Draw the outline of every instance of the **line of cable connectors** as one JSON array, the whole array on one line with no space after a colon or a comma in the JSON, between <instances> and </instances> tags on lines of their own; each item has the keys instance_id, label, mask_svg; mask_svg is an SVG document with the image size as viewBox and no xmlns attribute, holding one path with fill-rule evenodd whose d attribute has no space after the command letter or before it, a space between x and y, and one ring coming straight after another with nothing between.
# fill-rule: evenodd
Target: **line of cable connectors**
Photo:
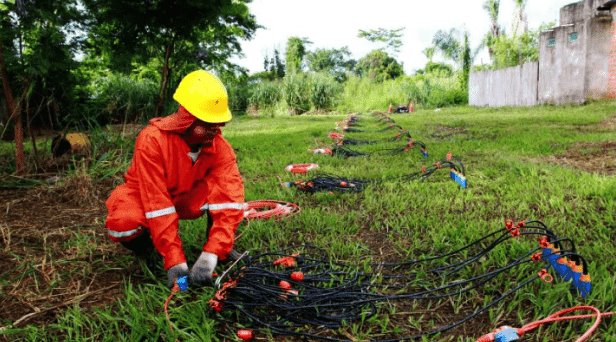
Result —
<instances>
[{"instance_id":1,"label":"line of cable connectors","mask_svg":"<svg viewBox=\"0 0 616 342\"><path fill-rule=\"evenodd\" d=\"M507 221L504 229L500 229L449 253L437 256L393 263L376 263L368 266L373 272L362 271L356 264L336 262L327 258L325 252L314 247L306 246L288 251L264 253L249 258L230 275L230 279L217 293L210 303L211 307L220 314L239 312L238 323L255 329L267 329L276 335L295 336L311 339L340 341L349 339L338 335L338 329L350 323L367 319L377 314L381 306L394 301L430 301L459 296L487 286L496 278L527 273L528 275L504 290L500 296L453 323L409 336L393 336L381 340L392 341L416 339L450 330L476 317L537 279L549 284L554 280L547 269L539 267L534 271L529 272L527 264L543 262L553 268L561 280L566 281L564 274L571 273L573 288L584 297L590 292L590 277L586 268L586 261L579 255L570 239L558 237L540 221L522 221L517 224ZM538 237L538 247L509 260L504 266L485 267L486 256L507 241L522 237ZM570 271L559 270L551 260L567 257Z\"/></svg>"},{"instance_id":2,"label":"line of cable connectors","mask_svg":"<svg viewBox=\"0 0 616 342\"><path fill-rule=\"evenodd\" d=\"M398 133L394 137L375 140L368 140L350 139L343 133L335 132L331 132L327 135L334 141L331 146L322 147L310 150L315 154L322 154L343 157L343 158L363 156L369 156L373 154L385 154L379 152L386 152L386 154L398 154L407 152L417 146L420 152L424 157L428 158L428 153L426 145L422 142L415 139L411 136L408 130L404 130L400 125L394 124L393 121L388 125L398 129ZM405 145L401 147L378 150L372 153L355 151L343 146L345 145L359 145L376 144L386 142L392 142L405 140ZM358 115L352 114L345 119L336 123L336 130L347 132L359 132L359 130L353 130L352 126L357 125Z\"/></svg>"},{"instance_id":3,"label":"line of cable connectors","mask_svg":"<svg viewBox=\"0 0 616 342\"><path fill-rule=\"evenodd\" d=\"M429 167L422 166L421 170L410 174L399 176L395 176L384 179L378 180L354 179L326 174L319 174L312 179L291 181L282 183L282 187L293 187L306 192L313 193L323 191L356 192L362 192L364 187L369 184L378 184L387 181L402 181L425 180L439 170L449 170L449 174L450 178L463 188L467 188L467 183L464 164L449 151L444 159L436 162ZM318 168L317 164L291 164L285 168L287 171L298 174L303 174ZM310 165L310 170L308 170L308 165Z\"/></svg>"}]
</instances>

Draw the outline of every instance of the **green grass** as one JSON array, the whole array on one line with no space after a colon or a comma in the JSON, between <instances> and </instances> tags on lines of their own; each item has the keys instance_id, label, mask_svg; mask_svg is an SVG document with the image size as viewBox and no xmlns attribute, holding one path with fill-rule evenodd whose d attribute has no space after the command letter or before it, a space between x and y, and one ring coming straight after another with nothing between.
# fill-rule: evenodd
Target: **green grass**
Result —
<instances>
[{"instance_id":1,"label":"green grass","mask_svg":"<svg viewBox=\"0 0 616 342\"><path fill-rule=\"evenodd\" d=\"M333 259L365 261L381 247L403 259L445 253L502 226L505 218L542 220L558 235L572 238L583 256L589 260L594 292L585 301L569 292L567 285L557 281L552 285L536 282L496 306L480 319L487 324L468 323L475 328L426 339L435 340L469 341L506 323L517 327L561 309L583 303L594 305L605 311L615 310L616 256L616 177L587 172L550 163L541 158L561 154L578 142L615 141L614 133L598 124L616 113L612 102L599 102L579 107L553 107L478 109L465 107L446 108L440 111L425 110L409 115L391 115L395 120L428 146L430 157L425 161L416 150L397 156L376 155L368 158L342 159L310 154L307 150L330 142L326 135L344 115L312 116L240 117L226 126L223 133L237 151L239 167L244 177L247 200L273 199L297 202L303 210L297 215L283 221L256 221L238 228L244 234L237 242L238 250L265 251L303 243L310 243L327 250ZM224 320L217 320L206 305L213 292L209 287L178 295L170 310L175 332L169 332L161 306L169 291L164 287L164 275L150 273L137 284L127 279L123 295L114 304L87 310L75 305L62 312L56 322L45 327L32 325L3 332L8 339L43 340L65 339L74 340L233 340L235 328L233 314L227 313ZM283 169L289 163L318 162L322 172L360 178L380 178L411 173L442 158L450 150L466 164L469 189L463 190L450 180L446 172L437 173L424 182L390 182L368 188L361 194L320 194L308 195L280 187L279 182L295 179ZM426 329L439 325L429 314L408 315L406 326L395 326L396 307L381 308L379 316L349 327L346 331L354 336L367 339L373 334L399 332L402 336L408 327ZM499 278L498 283L473 295L453 298L453 312L470 312L511 286L514 282L536 272L537 264L520 268L521 273ZM553 324L530 337L532 341L572 341L590 326L590 322ZM527 239L508 243L508 247L496 249L477 269L482 270L506 263L509 252L517 256L537 244ZM202 243L204 223L202 219L180 223L189 259L193 258ZM92 172L98 177L110 177L106 170L116 173L126 160L106 147L110 168L98 162ZM616 341L616 323L607 318L595 336L595 341ZM92 239L86 235L76 235L65 243L66 248L91 249ZM393 136L389 133L353 133L354 138L372 138ZM370 115L362 115L360 123L364 127L379 127ZM410 303L417 310L434 307L435 303ZM371 234L385 240L368 242L361 238ZM356 150L375 151L375 146L351 146ZM123 142L121 149L127 154L127 145ZM265 332L258 332L259 336L270 336Z\"/></svg>"}]
</instances>

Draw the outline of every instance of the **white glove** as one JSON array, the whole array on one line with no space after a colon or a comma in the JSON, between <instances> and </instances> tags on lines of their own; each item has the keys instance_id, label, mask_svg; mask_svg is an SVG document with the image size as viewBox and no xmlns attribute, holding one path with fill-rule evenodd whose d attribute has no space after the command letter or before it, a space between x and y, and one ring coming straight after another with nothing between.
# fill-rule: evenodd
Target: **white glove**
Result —
<instances>
[{"instance_id":1,"label":"white glove","mask_svg":"<svg viewBox=\"0 0 616 342\"><path fill-rule=\"evenodd\" d=\"M188 275L188 267L186 263L185 262L176 265L168 269L167 273L168 277L168 281L167 284L169 288L172 288L176 281L179 277Z\"/></svg>"},{"instance_id":2,"label":"white glove","mask_svg":"<svg viewBox=\"0 0 616 342\"><path fill-rule=\"evenodd\" d=\"M192 268L189 277L191 283L199 284L203 284L212 283L213 273L218 261L217 255L210 253L206 252L202 252Z\"/></svg>"}]
</instances>

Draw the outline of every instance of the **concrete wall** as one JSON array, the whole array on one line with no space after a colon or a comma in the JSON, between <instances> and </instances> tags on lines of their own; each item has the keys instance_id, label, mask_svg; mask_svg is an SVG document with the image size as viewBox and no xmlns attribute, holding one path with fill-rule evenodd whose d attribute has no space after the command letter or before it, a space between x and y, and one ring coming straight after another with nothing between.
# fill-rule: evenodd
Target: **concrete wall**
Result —
<instances>
[{"instance_id":1,"label":"concrete wall","mask_svg":"<svg viewBox=\"0 0 616 342\"><path fill-rule=\"evenodd\" d=\"M539 41L539 58L535 76L529 77L528 71L523 66L496 71L473 72L469 81L469 104L480 106L518 106L539 104L557 104L582 103L589 99L616 98L616 0L583 0L562 7L560 11L560 26L548 31L541 33ZM536 93L536 99L532 101L532 92Z\"/></svg>"},{"instance_id":2,"label":"concrete wall","mask_svg":"<svg viewBox=\"0 0 616 342\"><path fill-rule=\"evenodd\" d=\"M611 16L607 19L604 17L595 17L586 21L585 28L588 38L586 42L585 82L584 89L586 99L598 99L607 97L608 93L608 83L609 75L608 71L611 42Z\"/></svg>"},{"instance_id":3,"label":"concrete wall","mask_svg":"<svg viewBox=\"0 0 616 342\"><path fill-rule=\"evenodd\" d=\"M611 45L609 57L608 62L608 91L607 98L616 98L616 11L613 11L612 31L611 32Z\"/></svg>"},{"instance_id":4,"label":"concrete wall","mask_svg":"<svg viewBox=\"0 0 616 342\"><path fill-rule=\"evenodd\" d=\"M492 71L485 71L471 72L469 80L469 105L497 107L504 106L532 106L537 104L538 66L538 62L532 62L521 65L504 69Z\"/></svg>"},{"instance_id":5,"label":"concrete wall","mask_svg":"<svg viewBox=\"0 0 616 342\"><path fill-rule=\"evenodd\" d=\"M581 0L580 2L572 3L565 6L560 9L560 14L559 25L565 25L572 24L576 22L584 19L584 10L585 4Z\"/></svg>"},{"instance_id":6,"label":"concrete wall","mask_svg":"<svg viewBox=\"0 0 616 342\"><path fill-rule=\"evenodd\" d=\"M587 40L584 22L557 27L552 30L541 33L539 51L539 74L538 97L539 103L555 104L576 103L583 103L585 99L585 76L586 48L585 40ZM569 36L574 33L578 33L576 41L570 41ZM548 46L548 42L552 38L556 39L554 46Z\"/></svg>"}]
</instances>

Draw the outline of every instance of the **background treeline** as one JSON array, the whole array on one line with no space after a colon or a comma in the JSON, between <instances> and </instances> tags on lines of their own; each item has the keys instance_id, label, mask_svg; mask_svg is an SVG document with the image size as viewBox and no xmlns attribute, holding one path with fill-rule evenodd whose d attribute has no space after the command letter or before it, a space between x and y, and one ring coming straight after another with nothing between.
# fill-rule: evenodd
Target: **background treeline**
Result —
<instances>
[{"instance_id":1,"label":"background treeline","mask_svg":"<svg viewBox=\"0 0 616 342\"><path fill-rule=\"evenodd\" d=\"M183 75L198 68L216 71L228 87L233 112L240 115L244 113L274 115L319 112L381 109L414 101L416 107L440 107L467 103L468 76L478 51L487 48L492 62L478 68L499 68L537 59L538 30L526 30L524 10L525 1L517 0L516 25L508 35L498 23L499 0L486 0L484 7L492 21L481 44L472 49L467 32L454 29L436 31L431 46L423 50L428 61L425 67L408 76L396 56L403 44L403 28L359 30L358 36L375 43L375 49L357 60L353 59L347 47L324 49L316 47L305 37L289 37L284 51L273 50L272 55L264 58L263 71L252 74L229 60L241 53L240 41L252 39L259 25L247 6L248 0L189 1L161 0L77 0L55 1L31 0L0 0L0 75L3 85L0 100L0 138L18 140L34 128L61 130L77 127L84 128L112 123L141 122L154 116L166 114L176 109L171 95Z\"/></svg>"}]
</instances>

